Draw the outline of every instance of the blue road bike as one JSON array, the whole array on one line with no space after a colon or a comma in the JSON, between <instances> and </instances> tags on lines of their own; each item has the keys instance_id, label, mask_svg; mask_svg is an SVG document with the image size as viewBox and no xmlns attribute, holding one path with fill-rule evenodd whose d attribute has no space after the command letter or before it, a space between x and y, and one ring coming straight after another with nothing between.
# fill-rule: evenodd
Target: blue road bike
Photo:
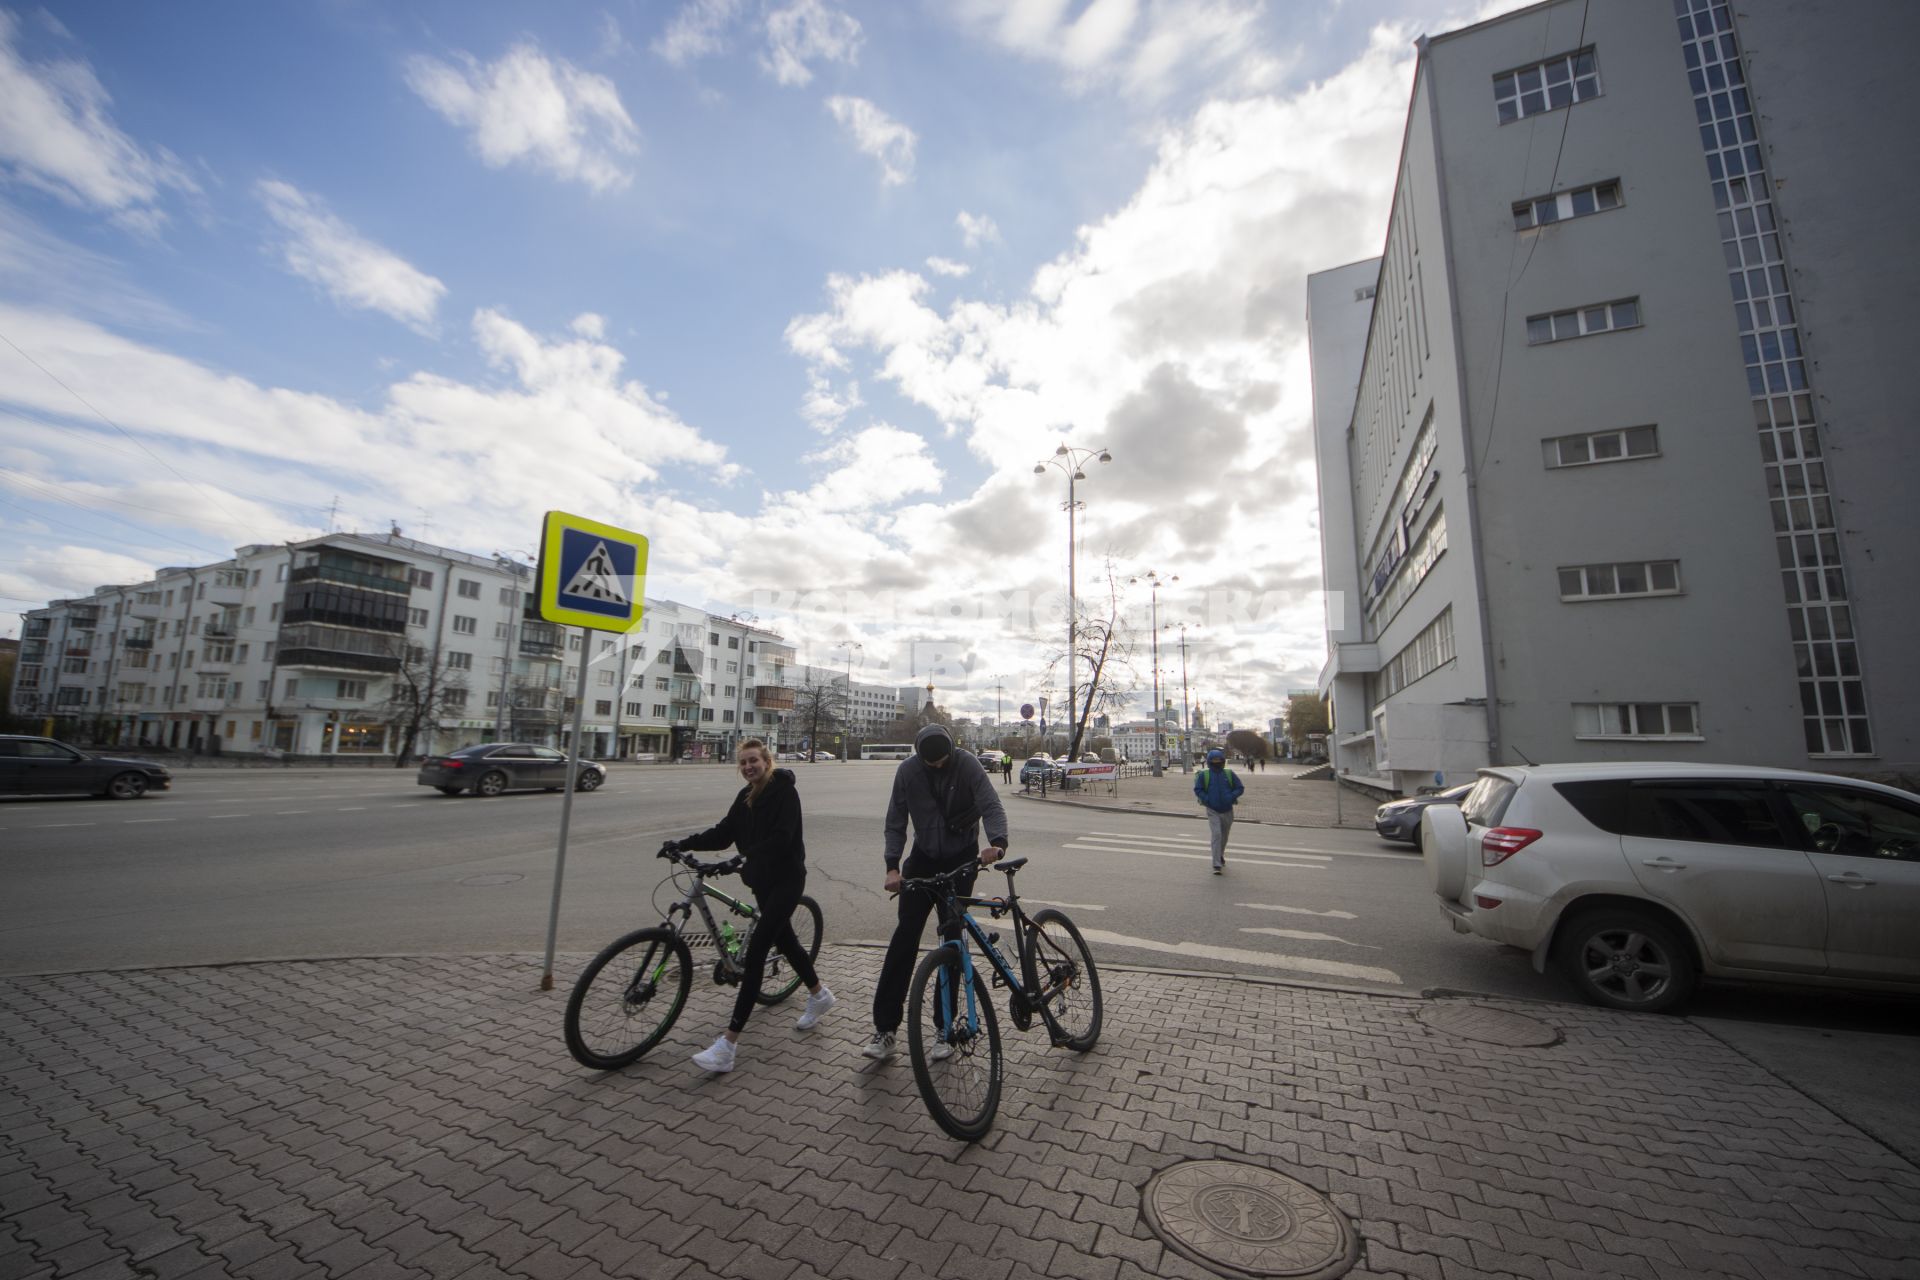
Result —
<instances>
[{"instance_id":1,"label":"blue road bike","mask_svg":"<svg viewBox=\"0 0 1920 1280\"><path fill-rule=\"evenodd\" d=\"M1082 936L1065 914L1049 907L1028 917L1017 900L1013 876L1028 860L1023 857L994 864L1007 878L1004 897L960 895L956 883L975 868L965 866L940 875L904 880L901 890L931 893L943 916L942 943L923 958L913 977L907 1014L908 1048L916 1084L933 1119L947 1134L964 1141L976 1141L992 1129L1004 1073L999 1026L984 967L994 987L1007 989L1008 1013L1016 1028L1025 1032L1038 1014L1055 1046L1085 1053L1097 1042L1102 1024L1102 1001L1097 969ZM967 910L984 906L992 918L1010 917L1015 958L1011 961L999 946L999 934L986 931ZM977 947L988 963L976 966L972 947Z\"/></svg>"}]
</instances>

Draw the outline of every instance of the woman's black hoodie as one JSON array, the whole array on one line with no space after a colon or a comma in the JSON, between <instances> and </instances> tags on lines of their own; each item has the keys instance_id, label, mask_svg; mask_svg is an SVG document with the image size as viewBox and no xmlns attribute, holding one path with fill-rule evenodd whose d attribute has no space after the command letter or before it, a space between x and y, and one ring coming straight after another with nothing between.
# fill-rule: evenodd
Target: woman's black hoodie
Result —
<instances>
[{"instance_id":1,"label":"woman's black hoodie","mask_svg":"<svg viewBox=\"0 0 1920 1280\"><path fill-rule=\"evenodd\" d=\"M742 880L756 892L779 887L797 887L805 879L805 851L802 830L802 813L793 771L784 768L774 770L757 800L749 806L750 787L743 787L720 824L679 841L681 848L692 851L712 851L735 847L740 853L733 862L741 864Z\"/></svg>"}]
</instances>

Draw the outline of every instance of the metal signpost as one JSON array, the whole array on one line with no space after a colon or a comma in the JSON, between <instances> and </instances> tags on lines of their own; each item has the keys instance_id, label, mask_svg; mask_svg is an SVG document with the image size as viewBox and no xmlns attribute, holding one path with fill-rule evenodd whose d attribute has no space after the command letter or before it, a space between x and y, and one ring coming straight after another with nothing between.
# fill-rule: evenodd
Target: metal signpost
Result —
<instances>
[{"instance_id":1,"label":"metal signpost","mask_svg":"<svg viewBox=\"0 0 1920 1280\"><path fill-rule=\"evenodd\" d=\"M625 634L642 623L648 539L641 534L559 511L549 511L543 525L538 580L540 617L552 623ZM588 669L594 656L590 644L583 642L579 668L541 991L554 989L553 970L569 828L581 752Z\"/></svg>"}]
</instances>

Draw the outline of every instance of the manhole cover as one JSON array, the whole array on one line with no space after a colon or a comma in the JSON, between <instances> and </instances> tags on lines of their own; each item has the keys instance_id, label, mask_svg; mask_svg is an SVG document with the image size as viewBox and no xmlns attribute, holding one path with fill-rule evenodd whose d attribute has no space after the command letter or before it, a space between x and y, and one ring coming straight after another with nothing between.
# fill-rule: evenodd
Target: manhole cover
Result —
<instances>
[{"instance_id":1,"label":"manhole cover","mask_svg":"<svg viewBox=\"0 0 1920 1280\"><path fill-rule=\"evenodd\" d=\"M460 880L459 884L472 887L487 887L511 884L524 879L524 875L513 873L495 873L471 876Z\"/></svg>"},{"instance_id":2,"label":"manhole cover","mask_svg":"<svg viewBox=\"0 0 1920 1280\"><path fill-rule=\"evenodd\" d=\"M1142 1196L1148 1225L1171 1249L1200 1264L1235 1276L1292 1277L1301 1280L1330 1280L1347 1272L1358 1261L1358 1239L1344 1216L1321 1195L1299 1181L1260 1167L1228 1161L1195 1161L1164 1170L1149 1181Z\"/></svg>"},{"instance_id":3,"label":"manhole cover","mask_svg":"<svg viewBox=\"0 0 1920 1280\"><path fill-rule=\"evenodd\" d=\"M1446 1004L1427 1007L1415 1015L1422 1024L1432 1029L1475 1041L1507 1047L1543 1047L1561 1043L1562 1036L1559 1030L1536 1019L1507 1011L1470 1005Z\"/></svg>"}]
</instances>

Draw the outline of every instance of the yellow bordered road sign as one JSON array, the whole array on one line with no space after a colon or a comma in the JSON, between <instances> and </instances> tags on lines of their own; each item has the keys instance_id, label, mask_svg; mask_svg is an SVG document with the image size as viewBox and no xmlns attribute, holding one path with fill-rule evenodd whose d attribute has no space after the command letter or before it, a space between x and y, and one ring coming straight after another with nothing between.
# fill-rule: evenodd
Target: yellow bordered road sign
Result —
<instances>
[{"instance_id":1,"label":"yellow bordered road sign","mask_svg":"<svg viewBox=\"0 0 1920 1280\"><path fill-rule=\"evenodd\" d=\"M560 511L549 511L544 520L540 554L539 613L545 621L603 631L626 632L642 622L648 539L642 534Z\"/></svg>"}]
</instances>

